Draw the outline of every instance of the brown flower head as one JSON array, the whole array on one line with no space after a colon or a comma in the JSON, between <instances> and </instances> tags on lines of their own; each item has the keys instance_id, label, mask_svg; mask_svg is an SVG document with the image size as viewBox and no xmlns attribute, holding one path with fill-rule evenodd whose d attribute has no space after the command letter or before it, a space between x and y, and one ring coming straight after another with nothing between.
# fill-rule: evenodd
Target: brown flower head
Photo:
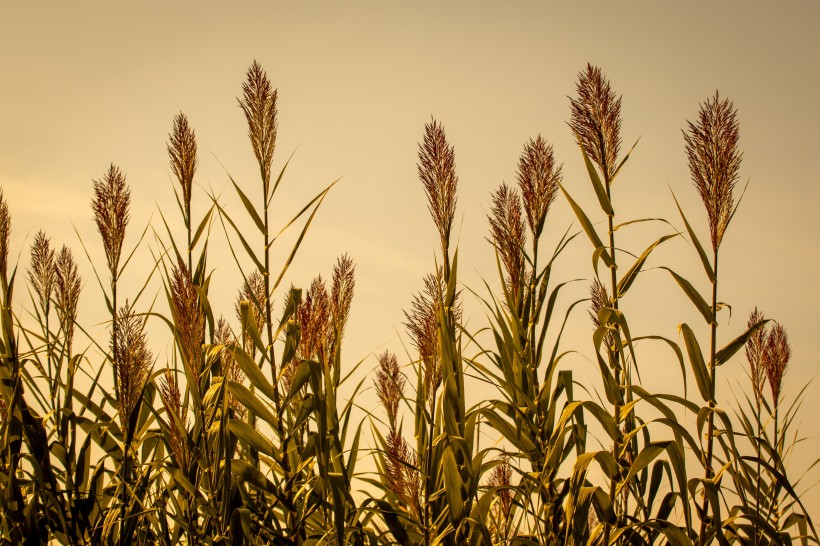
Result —
<instances>
[{"instance_id":1,"label":"brown flower head","mask_svg":"<svg viewBox=\"0 0 820 546\"><path fill-rule=\"evenodd\" d=\"M526 240L520 200L517 192L503 183L492 195L492 208L489 217L492 239L494 245L498 252L507 274L506 283L515 300L524 272L524 247Z\"/></svg>"},{"instance_id":2,"label":"brown flower head","mask_svg":"<svg viewBox=\"0 0 820 546\"><path fill-rule=\"evenodd\" d=\"M597 277L590 286L590 294L591 300L590 309L588 313L594 325L596 330L601 327L599 316L600 311L606 307L611 306L611 299L605 286L604 286ZM614 338L611 332L605 335L604 342L609 350L614 350Z\"/></svg>"},{"instance_id":3,"label":"brown flower head","mask_svg":"<svg viewBox=\"0 0 820 546\"><path fill-rule=\"evenodd\" d=\"M338 258L333 272L330 298L332 327L328 329L328 343L329 351L327 356L330 362L334 361L338 342L339 344L343 336L349 315L355 288L355 264L346 254Z\"/></svg>"},{"instance_id":4,"label":"brown flower head","mask_svg":"<svg viewBox=\"0 0 820 546\"><path fill-rule=\"evenodd\" d=\"M11 219L7 203L4 196L2 188L0 188L0 276L6 280L8 264L9 246L11 228Z\"/></svg>"},{"instance_id":5,"label":"brown flower head","mask_svg":"<svg viewBox=\"0 0 820 546\"><path fill-rule=\"evenodd\" d=\"M700 105L697 123L687 122L689 130L684 132L686 148L691 176L706 208L713 250L717 251L732 215L734 206L733 191L738 179L742 155L738 148L739 128L736 109L728 99L721 100L717 91L713 98Z\"/></svg>"},{"instance_id":6,"label":"brown flower head","mask_svg":"<svg viewBox=\"0 0 820 546\"><path fill-rule=\"evenodd\" d=\"M562 167L555 164L552 144L547 143L539 134L536 139L526 143L518 165L517 178L523 199L528 224L534 239L540 237L548 211L558 192Z\"/></svg>"},{"instance_id":7,"label":"brown flower head","mask_svg":"<svg viewBox=\"0 0 820 546\"><path fill-rule=\"evenodd\" d=\"M331 318L331 302L323 279L320 274L313 280L307 293L297 310L297 317L299 322L301 335L296 355L298 361L317 358L326 347Z\"/></svg>"},{"instance_id":8,"label":"brown flower head","mask_svg":"<svg viewBox=\"0 0 820 546\"><path fill-rule=\"evenodd\" d=\"M413 297L410 314L405 311L406 320L405 324L411 339L411 343L419 353L428 401L432 402L436 390L442 381L442 375L438 345L438 335L439 307L446 294L446 286L441 268L434 274L428 274L424 279L424 289ZM453 306L454 322L459 323L461 319L461 309L459 299L460 294L456 293Z\"/></svg>"},{"instance_id":9,"label":"brown flower head","mask_svg":"<svg viewBox=\"0 0 820 546\"><path fill-rule=\"evenodd\" d=\"M333 342L332 326L332 304L323 279L319 274L312 282L307 292L297 307L295 313L295 319L299 329L299 342L291 362L283 363L282 374L285 388L289 391L296 368L302 360L320 360L329 356L328 352L329 348L328 344Z\"/></svg>"},{"instance_id":10,"label":"brown flower head","mask_svg":"<svg viewBox=\"0 0 820 546\"><path fill-rule=\"evenodd\" d=\"M785 374L791 355L791 350L786 330L780 323L774 325L769 334L764 351L764 363L771 390L773 402L775 407L778 405L780 397L782 384L782 380Z\"/></svg>"},{"instance_id":11,"label":"brown flower head","mask_svg":"<svg viewBox=\"0 0 820 546\"><path fill-rule=\"evenodd\" d=\"M140 403L144 388L150 374L152 356L148 347L144 330L147 318L137 315L127 302L118 312L118 319L114 324L112 331L112 351L118 387L117 397L119 414L122 428L127 439L134 431L129 430L129 418ZM113 343L115 335L118 343Z\"/></svg>"},{"instance_id":12,"label":"brown flower head","mask_svg":"<svg viewBox=\"0 0 820 546\"><path fill-rule=\"evenodd\" d=\"M513 498L509 488L512 483L512 468L507 455L503 455L499 464L495 466L490 474L488 485L490 487L496 487L500 489L496 492L499 501L499 510L502 517L502 523L507 521L511 511Z\"/></svg>"},{"instance_id":13,"label":"brown flower head","mask_svg":"<svg viewBox=\"0 0 820 546\"><path fill-rule=\"evenodd\" d=\"M277 128L277 90L273 89L267 75L258 62L254 61L247 72L246 80L243 84L243 98L238 100L247 120L249 137L251 141L255 156L258 162L263 180L264 194L268 196L271 172L271 164L276 142Z\"/></svg>"},{"instance_id":14,"label":"brown flower head","mask_svg":"<svg viewBox=\"0 0 820 546\"><path fill-rule=\"evenodd\" d=\"M333 322L335 327L340 333L340 337L343 332L347 322L353 297L355 285L355 264L346 254L339 257L333 271L331 297Z\"/></svg>"},{"instance_id":15,"label":"brown flower head","mask_svg":"<svg viewBox=\"0 0 820 546\"><path fill-rule=\"evenodd\" d=\"M621 99L611 88L609 81L604 77L600 68L587 64L586 69L580 73L577 85L577 98L571 100L571 120L569 124L579 143L592 161L599 166L607 184L611 184L616 169L621 140L620 134L621 120L620 116Z\"/></svg>"},{"instance_id":16,"label":"brown flower head","mask_svg":"<svg viewBox=\"0 0 820 546\"><path fill-rule=\"evenodd\" d=\"M78 302L81 289L81 281L75 261L69 248L63 246L57 256L55 268L55 297L59 319L64 336L66 351L69 357L71 356Z\"/></svg>"},{"instance_id":17,"label":"brown flower head","mask_svg":"<svg viewBox=\"0 0 820 546\"><path fill-rule=\"evenodd\" d=\"M745 354L750 366L750 371L755 397L758 401L762 398L766 369L764 363L765 350L767 345L767 331L765 327L760 327L748 340L745 347ZM750 314L746 328L750 328L764 319L763 313L755 307L754 311Z\"/></svg>"},{"instance_id":18,"label":"brown flower head","mask_svg":"<svg viewBox=\"0 0 820 546\"><path fill-rule=\"evenodd\" d=\"M169 443L178 467L186 472L189 462L189 452L187 438L187 430L188 424L187 407L183 404L180 390L172 370L166 369L164 377L159 385L160 395L166 411L169 429Z\"/></svg>"},{"instance_id":19,"label":"brown flower head","mask_svg":"<svg viewBox=\"0 0 820 546\"><path fill-rule=\"evenodd\" d=\"M112 163L102 179L93 181L94 187L94 197L92 201L92 206L98 230L102 237L108 265L112 278L116 278L125 234L125 230L129 220L130 192L124 174Z\"/></svg>"},{"instance_id":20,"label":"brown flower head","mask_svg":"<svg viewBox=\"0 0 820 546\"><path fill-rule=\"evenodd\" d=\"M244 382L245 376L238 363L231 353L231 349L236 343L236 339L231 330L227 322L224 318L220 317L217 323L214 341L218 345L224 346L219 356L222 375L229 381L241 384ZM239 418L244 418L245 414L245 407L229 391L228 396L229 406L233 409Z\"/></svg>"},{"instance_id":21,"label":"brown flower head","mask_svg":"<svg viewBox=\"0 0 820 546\"><path fill-rule=\"evenodd\" d=\"M391 490L410 510L417 519L421 517L421 490L422 482L421 475L418 469L419 461L417 452L410 447L398 431L392 429L387 436L386 479Z\"/></svg>"},{"instance_id":22,"label":"brown flower head","mask_svg":"<svg viewBox=\"0 0 820 546\"><path fill-rule=\"evenodd\" d=\"M447 143L445 132L442 126L433 119L430 123L426 124L423 142L419 144L419 148L417 169L428 199L428 207L439 232L443 250L449 246L449 239L455 214L456 204L456 192L458 180L455 170L454 148Z\"/></svg>"},{"instance_id":23,"label":"brown flower head","mask_svg":"<svg viewBox=\"0 0 820 546\"><path fill-rule=\"evenodd\" d=\"M235 304L235 311L240 324L242 323L241 310L241 301L248 301L253 312L254 321L257 331L261 333L265 322L265 310L266 297L264 279L258 271L254 271L244 279L242 287L239 291L237 297ZM250 335L246 333L245 338L245 348L253 347Z\"/></svg>"},{"instance_id":24,"label":"brown flower head","mask_svg":"<svg viewBox=\"0 0 820 546\"><path fill-rule=\"evenodd\" d=\"M397 419L399 403L403 397L403 391L405 383L405 379L400 371L397 359L395 355L385 350L378 358L379 368L377 372L376 385L376 389L380 400L386 411L392 431L397 429Z\"/></svg>"},{"instance_id":25,"label":"brown flower head","mask_svg":"<svg viewBox=\"0 0 820 546\"><path fill-rule=\"evenodd\" d=\"M202 353L201 349L205 332L205 316L200 306L198 294L190 273L181 257L172 272L171 293L172 314L177 332L180 351L198 382L203 371L202 366Z\"/></svg>"},{"instance_id":26,"label":"brown flower head","mask_svg":"<svg viewBox=\"0 0 820 546\"><path fill-rule=\"evenodd\" d=\"M30 266L28 270L28 278L38 298L42 310L45 315L48 315L50 307L50 302L53 291L55 278L55 252L50 246L50 240L42 231L38 231L31 248L31 255Z\"/></svg>"},{"instance_id":27,"label":"brown flower head","mask_svg":"<svg viewBox=\"0 0 820 546\"><path fill-rule=\"evenodd\" d=\"M180 113L174 117L172 132L169 136L167 147L171 168L182 190L186 224L190 222L190 213L192 186L194 176L197 166L197 146L195 132L190 126L187 118L184 113Z\"/></svg>"},{"instance_id":28,"label":"brown flower head","mask_svg":"<svg viewBox=\"0 0 820 546\"><path fill-rule=\"evenodd\" d=\"M596 329L601 326L599 316L600 310L611 305L610 297L606 288L597 277L592 283L590 287L590 294L591 300L590 309L588 313Z\"/></svg>"}]
</instances>

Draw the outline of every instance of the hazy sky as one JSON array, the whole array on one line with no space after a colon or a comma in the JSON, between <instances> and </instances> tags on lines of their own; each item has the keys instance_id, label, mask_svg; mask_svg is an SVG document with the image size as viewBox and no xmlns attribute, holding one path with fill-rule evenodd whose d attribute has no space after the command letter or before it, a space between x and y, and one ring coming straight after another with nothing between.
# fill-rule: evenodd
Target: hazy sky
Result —
<instances>
[{"instance_id":1,"label":"hazy sky","mask_svg":"<svg viewBox=\"0 0 820 546\"><path fill-rule=\"evenodd\" d=\"M741 121L742 177L749 188L722 244L720 299L732 305L732 317L721 315L720 345L741 332L754 305L787 327L794 353L785 385L787 397L816 377L820 356L816 330L820 249L817 243L820 188L815 160L820 112L818 5L814 2L780 4L727 2L531 3L288 3L137 3L127 6L88 2L45 5L17 2L0 7L0 180L13 216L12 248L24 266L35 230L45 229L56 244L68 243L80 258L84 286L79 316L102 341L103 300L74 231L75 226L98 264L103 256L90 214L91 179L100 177L112 161L123 169L132 188L133 212L126 245L132 245L150 218L162 235L159 210L179 226L165 144L174 114L185 111L197 132L200 154L193 213L200 216L208 205L205 190L221 193L221 202L238 216L243 211L220 164L254 197L261 191L242 113L236 102L247 67L257 58L279 91L279 129L275 165L296 151L275 206L275 225L282 225L312 196L339 176L343 178L326 200L287 280L305 287L318 272L328 277L337 256L347 251L357 263L357 289L345 347L346 360L369 371L376 365L372 353L388 348L403 355L403 313L425 274L433 269L437 238L416 173L417 144L431 115L442 122L455 149L459 180L456 231L460 252L459 274L464 286L486 296L482 278L497 288L494 255L486 240L489 193L502 181L512 182L523 143L540 133L554 145L568 191L591 211L598 208L567 122L578 73L588 61L601 67L623 99L623 146L642 139L613 190L620 220L660 216L681 228L671 188L706 242L705 213L688 176L681 129L716 88L736 103ZM676 326L687 321L704 340L708 329L665 271L649 270L623 301L634 335L659 334L678 340ZM239 277L218 223L212 235L213 301L231 319ZM706 293L708 287L693 248L680 238L661 246L647 266L672 266ZM579 236L559 265L557 279L585 278L563 299L564 306L585 295L592 274L589 243ZM818 390L812 383L802 413L804 442L790 464L795 479L819 451ZM566 361L582 377L593 377L590 324L583 309L572 317L563 347L583 353ZM666 353L649 351L640 371L649 387L682 393L678 366ZM728 408L747 390L745 359L740 355L721 368L718 388L721 404ZM132 297L147 277L156 240L151 235L126 273L122 292ZM635 253L672 228L662 224L639 224L620 241ZM547 220L546 247L553 246L575 218L560 197ZM169 335L158 322L151 331L160 366L168 360ZM474 297L466 296L469 326L477 330L487 323ZM815 488L805 496L815 520L820 518L820 492ZM274 247L275 260L283 261L291 238ZM819 477L815 471L800 490ZM476 390L476 400L492 393Z\"/></svg>"}]
</instances>

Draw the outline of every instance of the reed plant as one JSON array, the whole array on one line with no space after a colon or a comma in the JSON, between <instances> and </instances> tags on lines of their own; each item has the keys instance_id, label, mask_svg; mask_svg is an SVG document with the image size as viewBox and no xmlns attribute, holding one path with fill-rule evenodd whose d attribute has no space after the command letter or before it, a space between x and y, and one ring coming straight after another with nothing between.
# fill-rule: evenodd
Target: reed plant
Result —
<instances>
[{"instance_id":1,"label":"reed plant","mask_svg":"<svg viewBox=\"0 0 820 546\"><path fill-rule=\"evenodd\" d=\"M80 238L105 302L104 335L83 324L78 301L88 296L72 250L39 231L33 236L24 277L12 257L12 212L0 188L0 544L220 544L470 546L496 545L807 544L820 542L800 494L807 477L796 478L787 462L801 441L796 420L806 391L786 388L792 353L786 329L754 309L741 332L728 337L718 286L718 253L740 200L734 196L741 165L738 114L731 102L717 94L705 101L682 135L692 181L704 204L711 247L705 247L681 209L682 230L657 217L625 218L615 182L626 183L628 153L622 154L621 98L601 69L588 64L579 74L566 133L574 139L597 206L583 208L575 197L589 187L567 174L550 141L540 135L527 139L512 171L515 184L502 183L489 195L487 249L497 265L481 288L459 282L459 252L452 240L459 186L454 147L438 119L426 123L418 148L417 174L437 236L435 258L405 312L407 356L386 349L373 357L351 361L344 346L357 283L355 260L342 252L327 274L293 280L289 270L335 180L282 221L273 211L291 159L278 161L278 93L261 64L252 63L238 98L259 179L238 181L225 169L230 191L242 206L230 206L222 195L198 184L198 136L184 112L173 117L166 147L179 218L162 208L137 238L132 236L131 190L123 170L113 164L91 184L93 221L101 237L103 264ZM703 317L708 333L704 342L686 322L675 332L632 332L626 307L649 262L668 273ZM649 391L640 380L644 344L666 349L651 364L696 380L697 394ZM687 238L712 290L704 297L691 281L664 264L660 249ZM733 366L744 348L749 378L731 411L718 395L720 366ZM591 242L591 271L560 279L555 273L584 236ZM135 292L123 294L122 278L137 251L149 245L152 259ZM590 351L567 345L566 334L584 309L592 321ZM238 278L231 280L212 267L212 241L224 237ZM595 386L582 380L572 354L589 354L600 381ZM626 230L642 230L653 242L635 252L624 247ZM579 227L556 229L553 208L568 205ZM224 310L212 295L215 283L232 286L237 298ZM471 297L485 313L487 323L474 329L464 315ZM167 353L154 355L150 341L163 326L173 341ZM357 418L371 384L380 406ZM479 384L493 394L475 402L467 391ZM15 283L28 289L28 301L16 306ZM146 298L156 285L162 298Z\"/></svg>"}]
</instances>

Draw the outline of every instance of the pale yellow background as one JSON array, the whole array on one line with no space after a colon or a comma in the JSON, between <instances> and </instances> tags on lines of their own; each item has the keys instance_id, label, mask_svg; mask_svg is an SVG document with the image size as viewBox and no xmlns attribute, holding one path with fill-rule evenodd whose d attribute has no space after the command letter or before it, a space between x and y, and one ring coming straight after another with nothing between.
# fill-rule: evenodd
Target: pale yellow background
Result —
<instances>
[{"instance_id":1,"label":"pale yellow background","mask_svg":"<svg viewBox=\"0 0 820 546\"><path fill-rule=\"evenodd\" d=\"M208 207L204 190L221 193L221 202L238 216L243 211L219 162L255 197L261 192L242 114L236 103L247 66L257 58L279 90L279 134L275 165L297 150L274 210L278 226L327 183L344 176L325 202L287 280L304 287L317 272L328 276L338 253L347 252L357 261L357 290L345 347L345 360L370 373L376 362L371 353L390 347L405 361L402 311L433 264L437 239L415 171L417 143L431 114L443 122L455 151L460 182L456 233L461 251L459 273L464 285L486 296L481 278L498 287L486 219L489 192L502 181L511 182L523 142L539 133L552 142L564 170L566 187L592 212L597 205L567 123L577 73L589 62L600 65L623 98L623 147L642 139L613 191L619 220L662 216L680 228L670 187L706 240L705 214L688 176L681 129L715 88L735 102L741 119L742 177L750 186L722 246L720 299L732 304L733 317L721 316L721 344L740 333L755 304L788 328L794 354L785 383L787 398L816 377L820 354L817 342L820 183L817 172L820 81L817 3L663 2L591 3L338 3L316 4L145 2L130 6L87 2L45 4L14 2L0 6L0 181L13 214L12 250L23 268L34 232L44 228L57 244L68 243L80 259L84 285L79 317L101 342L105 339L103 300L71 225L75 226L99 266L104 259L90 214L91 183L113 161L125 171L132 189L133 217L126 244L131 246L149 219L165 241L159 210L180 230L165 146L173 115L184 110L196 130L201 154L193 211L197 217ZM708 329L664 271L645 272L623 302L635 335L658 334L677 339L676 325L686 320L705 341ZM239 277L218 223L212 235L213 301L231 319ZM820 402L816 385L811 384L802 411L801 442L788 467L794 479L817 457ZM591 328L583 308L572 319L562 347L583 353L565 360L591 390L598 386L590 361ZM692 246L678 238L663 245L647 264L672 266L706 292L708 287ZM680 372L667 353L649 350L641 361L642 378L650 389L682 394ZM719 371L719 401L729 410L748 390L742 353ZM589 243L579 236L555 273L558 280L592 276ZM151 232L125 276L123 293L133 298L146 276L158 242ZM637 253L670 227L641 223L621 238L622 245ZM561 197L548 218L545 248L552 247L574 218ZM157 320L151 334L160 367L169 359L168 331ZM470 329L487 325L474 297L465 295ZM166 310L160 283L154 281L140 305L144 310L158 292L157 310ZM820 492L816 487L803 496L814 518L820 518ZM563 305L586 295L586 280L567 292ZM492 396L492 390L472 382L472 403ZM816 471L800 481L801 492L820 478ZM286 238L273 251L281 262L291 239ZM375 399L370 389L361 400L370 409ZM99 355L90 352L91 366L99 366ZM28 299L18 287L17 304ZM697 397L690 375L690 398Z\"/></svg>"}]
</instances>

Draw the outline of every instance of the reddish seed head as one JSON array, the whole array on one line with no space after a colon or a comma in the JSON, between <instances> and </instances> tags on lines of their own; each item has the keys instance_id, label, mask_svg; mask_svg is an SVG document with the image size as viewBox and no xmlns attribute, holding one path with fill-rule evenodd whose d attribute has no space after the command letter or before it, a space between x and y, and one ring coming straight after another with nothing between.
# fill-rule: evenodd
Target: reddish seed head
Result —
<instances>
[{"instance_id":1,"label":"reddish seed head","mask_svg":"<svg viewBox=\"0 0 820 546\"><path fill-rule=\"evenodd\" d=\"M187 428L188 422L187 407L182 404L182 399L179 387L173 373L170 369L166 369L164 376L159 384L160 396L166 411L168 424L170 433L168 438L171 450L180 469L187 470L189 459L189 453L187 439Z\"/></svg>"},{"instance_id":2,"label":"reddish seed head","mask_svg":"<svg viewBox=\"0 0 820 546\"><path fill-rule=\"evenodd\" d=\"M118 393L118 409L122 428L127 438L130 433L128 419L139 403L146 383L150 374L152 356L147 344L147 340L144 331L146 319L134 312L127 301L126 305L119 310L117 320L112 331L112 345L113 360L117 377ZM115 336L118 341L115 347L113 341Z\"/></svg>"},{"instance_id":3,"label":"reddish seed head","mask_svg":"<svg viewBox=\"0 0 820 546\"><path fill-rule=\"evenodd\" d=\"M0 188L0 274L4 280L7 274L10 235L11 231L11 219L7 203L4 197L2 188Z\"/></svg>"},{"instance_id":4,"label":"reddish seed head","mask_svg":"<svg viewBox=\"0 0 820 546\"><path fill-rule=\"evenodd\" d=\"M266 299L264 280L261 274L257 271L254 271L244 279L242 286L239 291L235 303L235 310L237 319L242 323L241 310L241 302L245 301L249 302L250 308L253 313L254 321L257 331L261 333L265 322L266 315L265 311ZM249 334L246 334L244 340L246 349L253 346Z\"/></svg>"},{"instance_id":5,"label":"reddish seed head","mask_svg":"<svg viewBox=\"0 0 820 546\"><path fill-rule=\"evenodd\" d=\"M94 187L94 197L92 201L92 208L97 226L102 238L109 270L113 278L117 277L126 227L129 221L130 197L130 191L126 183L125 176L116 165L111 164L108 170L101 179L93 181Z\"/></svg>"},{"instance_id":6,"label":"reddish seed head","mask_svg":"<svg viewBox=\"0 0 820 546\"><path fill-rule=\"evenodd\" d=\"M31 256L30 267L28 271L28 278L39 300L40 306L44 313L47 314L50 308L50 302L53 291L55 279L55 252L50 246L50 240L42 231L38 231L31 248Z\"/></svg>"},{"instance_id":7,"label":"reddish seed head","mask_svg":"<svg viewBox=\"0 0 820 546\"><path fill-rule=\"evenodd\" d=\"M71 252L67 247L63 246L57 256L55 264L55 297L67 354L71 356L78 302L81 289L81 280L78 273L78 269Z\"/></svg>"},{"instance_id":8,"label":"reddish seed head","mask_svg":"<svg viewBox=\"0 0 820 546\"><path fill-rule=\"evenodd\" d=\"M492 241L498 252L507 274L506 283L515 300L516 298L524 272L524 247L526 239L520 199L516 191L503 183L492 195L492 208L489 217Z\"/></svg>"},{"instance_id":9,"label":"reddish seed head","mask_svg":"<svg viewBox=\"0 0 820 546\"><path fill-rule=\"evenodd\" d=\"M739 176L739 171L742 155L738 148L739 134L739 126L736 109L728 99L721 100L717 91L714 97L701 104L696 122L687 122L688 130L684 132L684 137L691 176L706 208L713 250L717 251L730 221L734 206L733 191Z\"/></svg>"},{"instance_id":10,"label":"reddish seed head","mask_svg":"<svg viewBox=\"0 0 820 546\"><path fill-rule=\"evenodd\" d=\"M172 314L179 338L179 344L182 355L198 382L203 371L202 364L202 353L201 349L205 332L205 317L199 303L198 293L185 263L180 258L177 265L173 270L171 286L171 292Z\"/></svg>"},{"instance_id":11,"label":"reddish seed head","mask_svg":"<svg viewBox=\"0 0 820 546\"><path fill-rule=\"evenodd\" d=\"M267 197L270 182L271 164L276 142L277 130L277 90L273 89L269 79L259 63L255 60L247 72L246 81L243 85L243 98L238 101L245 115L248 126L248 134L263 177L264 190Z\"/></svg>"},{"instance_id":12,"label":"reddish seed head","mask_svg":"<svg viewBox=\"0 0 820 546\"><path fill-rule=\"evenodd\" d=\"M192 186L194 176L197 166L197 146L195 133L184 113L180 113L174 118L172 132L169 136L167 147L171 168L180 185L182 191L186 217L186 221L189 221Z\"/></svg>"},{"instance_id":13,"label":"reddish seed head","mask_svg":"<svg viewBox=\"0 0 820 546\"><path fill-rule=\"evenodd\" d=\"M558 192L562 167L555 163L552 145L547 143L539 134L535 140L530 140L525 146L519 161L517 172L517 178L523 201L528 224L534 239L540 237L548 211Z\"/></svg>"},{"instance_id":14,"label":"reddish seed head","mask_svg":"<svg viewBox=\"0 0 820 546\"><path fill-rule=\"evenodd\" d=\"M611 182L617 168L617 162L621 141L620 134L621 120L620 115L621 99L611 88L609 81L604 77L600 68L587 64L586 69L580 73L577 85L577 98L571 100L571 120L569 124L579 142L591 160L598 165L608 184Z\"/></svg>"},{"instance_id":15,"label":"reddish seed head","mask_svg":"<svg viewBox=\"0 0 820 546\"><path fill-rule=\"evenodd\" d=\"M417 169L428 199L428 207L439 232L443 248L448 245L456 208L456 191L458 180L455 170L454 148L448 144L443 127L436 121L432 119L431 123L426 124L423 142L419 144L419 161Z\"/></svg>"},{"instance_id":16,"label":"reddish seed head","mask_svg":"<svg viewBox=\"0 0 820 546\"><path fill-rule=\"evenodd\" d=\"M775 324L768 337L764 353L764 361L767 375L771 389L774 405L777 406L780 398L782 383L791 355L791 350L786 330L781 324Z\"/></svg>"},{"instance_id":17,"label":"reddish seed head","mask_svg":"<svg viewBox=\"0 0 820 546\"><path fill-rule=\"evenodd\" d=\"M403 391L405 383L404 377L401 373L396 356L388 351L384 351L378 358L379 368L377 372L376 389L380 400L386 411L391 430L396 430L397 426L397 419L399 403L403 397Z\"/></svg>"},{"instance_id":18,"label":"reddish seed head","mask_svg":"<svg viewBox=\"0 0 820 546\"><path fill-rule=\"evenodd\" d=\"M766 369L764 359L767 342L767 330L765 326L759 328L749 339L746 344L745 352L750 368L750 373L756 400L760 400L763 393L763 386L765 379ZM764 319L763 313L755 307L754 311L750 314L746 328L750 328Z\"/></svg>"}]
</instances>

